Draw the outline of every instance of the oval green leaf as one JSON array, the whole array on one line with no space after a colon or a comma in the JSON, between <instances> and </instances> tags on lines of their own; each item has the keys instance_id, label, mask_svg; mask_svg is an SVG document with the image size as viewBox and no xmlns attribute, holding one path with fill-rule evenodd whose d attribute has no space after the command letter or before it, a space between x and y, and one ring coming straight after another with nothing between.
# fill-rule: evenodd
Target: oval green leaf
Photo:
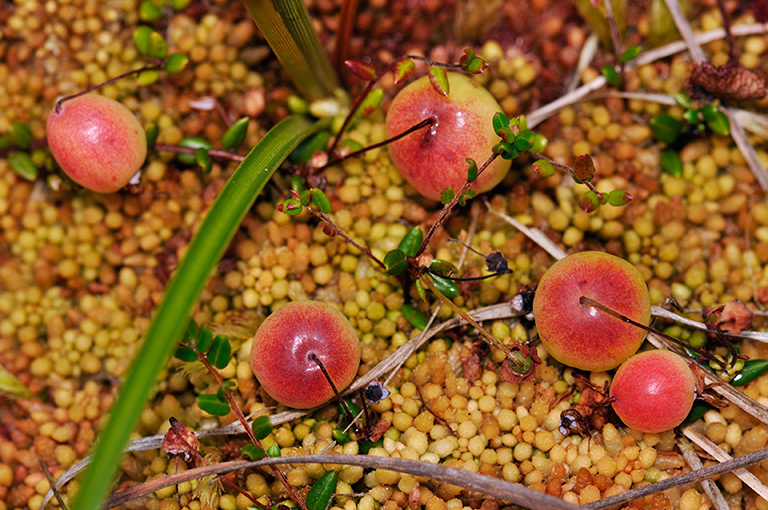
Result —
<instances>
[{"instance_id":1,"label":"oval green leaf","mask_svg":"<svg viewBox=\"0 0 768 510\"><path fill-rule=\"evenodd\" d=\"M207 354L206 357L213 366L218 369L222 369L226 367L231 358L231 347L228 338L218 334L213 340L210 349Z\"/></svg>"},{"instance_id":2,"label":"oval green leaf","mask_svg":"<svg viewBox=\"0 0 768 510\"><path fill-rule=\"evenodd\" d=\"M231 411L228 402L220 400L216 394L207 394L205 395L199 395L196 400L199 408L208 413L215 416L225 416Z\"/></svg>"},{"instance_id":3,"label":"oval green leaf","mask_svg":"<svg viewBox=\"0 0 768 510\"><path fill-rule=\"evenodd\" d=\"M196 352L191 348L184 345L180 345L176 350L174 354L176 358L180 359L181 361L188 362L192 362L197 360L198 356Z\"/></svg>"},{"instance_id":4,"label":"oval green leaf","mask_svg":"<svg viewBox=\"0 0 768 510\"><path fill-rule=\"evenodd\" d=\"M402 316L414 327L423 330L425 329L428 323L428 319L427 315L417 308L407 304L404 304L401 309Z\"/></svg>"},{"instance_id":5,"label":"oval green leaf","mask_svg":"<svg viewBox=\"0 0 768 510\"><path fill-rule=\"evenodd\" d=\"M271 424L268 416L259 416L253 421L252 425L252 429L256 438L260 440L265 438L272 432L273 428Z\"/></svg>"},{"instance_id":6,"label":"oval green leaf","mask_svg":"<svg viewBox=\"0 0 768 510\"><path fill-rule=\"evenodd\" d=\"M743 386L754 380L768 371L768 361L763 359L751 359L746 361L741 371L730 381L733 386Z\"/></svg>"},{"instance_id":7,"label":"oval green leaf","mask_svg":"<svg viewBox=\"0 0 768 510\"><path fill-rule=\"evenodd\" d=\"M674 142L680 134L682 130L682 124L676 119L668 115L659 115L651 118L651 128L654 135L657 139L665 143L670 144Z\"/></svg>"},{"instance_id":8,"label":"oval green leaf","mask_svg":"<svg viewBox=\"0 0 768 510\"><path fill-rule=\"evenodd\" d=\"M174 53L168 57L165 66L166 71L170 74L175 74L179 73L185 69L189 62L189 58L187 55L180 53Z\"/></svg>"},{"instance_id":9,"label":"oval green leaf","mask_svg":"<svg viewBox=\"0 0 768 510\"><path fill-rule=\"evenodd\" d=\"M660 156L660 165L663 170L673 176L680 176L683 172L683 164L678 153L673 151L663 151Z\"/></svg>"},{"instance_id":10,"label":"oval green leaf","mask_svg":"<svg viewBox=\"0 0 768 510\"><path fill-rule=\"evenodd\" d=\"M34 164L30 155L26 152L14 152L9 155L7 160L10 167L16 174L28 181L33 181L37 179L38 173L38 169Z\"/></svg>"},{"instance_id":11,"label":"oval green leaf","mask_svg":"<svg viewBox=\"0 0 768 510\"><path fill-rule=\"evenodd\" d=\"M398 249L407 257L414 257L417 253L423 241L423 233L420 227L415 226L408 231L399 244Z\"/></svg>"},{"instance_id":12,"label":"oval green leaf","mask_svg":"<svg viewBox=\"0 0 768 510\"><path fill-rule=\"evenodd\" d=\"M431 277L436 289L445 296L449 298L454 298L458 296L460 292L458 287L455 282L445 278L436 275L430 274L429 276Z\"/></svg>"},{"instance_id":13,"label":"oval green leaf","mask_svg":"<svg viewBox=\"0 0 768 510\"><path fill-rule=\"evenodd\" d=\"M274 442L267 448L266 452L269 457L279 457L281 456L281 452L279 447L276 442L275 444Z\"/></svg>"},{"instance_id":14,"label":"oval green leaf","mask_svg":"<svg viewBox=\"0 0 768 510\"><path fill-rule=\"evenodd\" d=\"M260 460L264 458L266 454L264 450L254 444L247 444L241 449L241 453L246 456L252 461Z\"/></svg>"},{"instance_id":15,"label":"oval green leaf","mask_svg":"<svg viewBox=\"0 0 768 510\"><path fill-rule=\"evenodd\" d=\"M309 510L325 510L327 507L336 489L338 475L336 471L329 471L322 476L312 487L308 493L306 499L306 505Z\"/></svg>"},{"instance_id":16,"label":"oval green leaf","mask_svg":"<svg viewBox=\"0 0 768 510\"><path fill-rule=\"evenodd\" d=\"M428 73L429 80L435 91L442 95L447 97L449 93L449 84L446 70L440 67L432 67Z\"/></svg>"},{"instance_id":17,"label":"oval green leaf","mask_svg":"<svg viewBox=\"0 0 768 510\"><path fill-rule=\"evenodd\" d=\"M203 139L195 137L186 137L179 142L179 146L191 149L195 149L202 148L210 150L214 147L207 141ZM194 154L178 154L178 159L185 164L194 165L196 162Z\"/></svg>"},{"instance_id":18,"label":"oval green leaf","mask_svg":"<svg viewBox=\"0 0 768 510\"><path fill-rule=\"evenodd\" d=\"M11 137L14 143L21 148L28 149L33 138L33 135L30 129L26 124L19 122L14 122L11 124L10 133Z\"/></svg>"},{"instance_id":19,"label":"oval green leaf","mask_svg":"<svg viewBox=\"0 0 768 510\"><path fill-rule=\"evenodd\" d=\"M222 146L225 150L229 150L237 148L242 145L245 140L247 133L250 118L246 117L243 117L239 119L229 127L223 136L222 141Z\"/></svg>"}]
</instances>

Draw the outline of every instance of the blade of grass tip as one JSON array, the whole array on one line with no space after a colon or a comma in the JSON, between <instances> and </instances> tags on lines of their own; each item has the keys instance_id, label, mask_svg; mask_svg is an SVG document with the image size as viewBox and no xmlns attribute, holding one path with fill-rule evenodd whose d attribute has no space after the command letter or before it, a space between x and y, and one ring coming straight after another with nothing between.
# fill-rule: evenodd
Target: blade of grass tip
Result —
<instances>
[{"instance_id":1,"label":"blade of grass tip","mask_svg":"<svg viewBox=\"0 0 768 510\"><path fill-rule=\"evenodd\" d=\"M337 76L325 51L312 25L306 6L302 0L273 0L279 14L300 50L308 62L312 64L316 78L321 82L326 95L330 95L339 86Z\"/></svg>"},{"instance_id":2,"label":"blade of grass tip","mask_svg":"<svg viewBox=\"0 0 768 510\"><path fill-rule=\"evenodd\" d=\"M173 352L176 342L186 327L190 312L197 301L212 271L222 256L243 218L280 164L301 141L324 127L323 121L312 125L308 120L298 117L288 117L272 128L252 150L232 175L214 202L189 246L187 252L170 280L145 336L141 349L130 367L96 448L92 463L86 472L72 508L76 510L94 510L98 509L112 482L124 446L138 419L158 374Z\"/></svg>"},{"instance_id":3,"label":"blade of grass tip","mask_svg":"<svg viewBox=\"0 0 768 510\"><path fill-rule=\"evenodd\" d=\"M308 59L312 56L304 53L271 0L242 0L258 28L283 67L288 72L301 95L310 101L321 99L330 96L333 92L333 87L326 89L326 84L321 81L312 61Z\"/></svg>"}]
</instances>

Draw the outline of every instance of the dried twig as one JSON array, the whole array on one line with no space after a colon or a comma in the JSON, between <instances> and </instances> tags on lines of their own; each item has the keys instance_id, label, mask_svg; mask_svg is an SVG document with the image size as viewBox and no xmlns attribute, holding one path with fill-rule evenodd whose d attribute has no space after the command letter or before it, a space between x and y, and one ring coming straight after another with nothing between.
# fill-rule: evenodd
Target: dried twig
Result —
<instances>
[{"instance_id":1,"label":"dried twig","mask_svg":"<svg viewBox=\"0 0 768 510\"><path fill-rule=\"evenodd\" d=\"M717 487L711 478L707 478L700 481L703 487L714 507L718 510L729 510L729 506L726 501L722 493ZM677 444L684 458L692 470L697 471L703 468L703 464L691 445L689 441L682 437L677 439Z\"/></svg>"},{"instance_id":2,"label":"dried twig","mask_svg":"<svg viewBox=\"0 0 768 510\"><path fill-rule=\"evenodd\" d=\"M732 461L732 457L719 448L716 444L690 426L687 426L682 429L682 433L694 443L720 462ZM753 474L744 468L733 470L733 473L760 496L768 501L768 487L764 484Z\"/></svg>"}]
</instances>

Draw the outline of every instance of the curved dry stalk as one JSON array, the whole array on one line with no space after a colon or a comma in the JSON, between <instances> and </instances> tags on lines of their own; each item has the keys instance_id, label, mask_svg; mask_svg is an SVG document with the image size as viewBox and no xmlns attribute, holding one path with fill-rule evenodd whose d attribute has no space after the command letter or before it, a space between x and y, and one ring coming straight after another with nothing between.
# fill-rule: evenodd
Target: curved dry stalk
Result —
<instances>
[{"instance_id":1,"label":"curved dry stalk","mask_svg":"<svg viewBox=\"0 0 768 510\"><path fill-rule=\"evenodd\" d=\"M426 478L458 486L467 490L479 492L502 501L506 501L522 507L540 510L578 510L578 506L551 495L494 477L447 466L423 461L365 455L303 455L265 459L258 461L236 460L209 466L203 466L153 480L113 495L107 502L105 508L111 508L136 498L179 483L215 474L221 475L242 469L284 464L301 464L312 463L335 464L360 466L371 469L384 469Z\"/></svg>"},{"instance_id":2,"label":"curved dry stalk","mask_svg":"<svg viewBox=\"0 0 768 510\"><path fill-rule=\"evenodd\" d=\"M117 494L108 500L109 508L166 487L172 486L182 482L215 474L222 475L236 470L277 464L322 463L360 466L372 469L385 469L428 478L474 491L527 508L539 510L597 510L613 507L646 496L760 463L768 459L768 448L753 453L637 488L581 506L574 505L552 496L497 478L443 465L405 459L362 455L305 455L265 459L257 461L236 460L209 466L203 466L153 480Z\"/></svg>"}]
</instances>

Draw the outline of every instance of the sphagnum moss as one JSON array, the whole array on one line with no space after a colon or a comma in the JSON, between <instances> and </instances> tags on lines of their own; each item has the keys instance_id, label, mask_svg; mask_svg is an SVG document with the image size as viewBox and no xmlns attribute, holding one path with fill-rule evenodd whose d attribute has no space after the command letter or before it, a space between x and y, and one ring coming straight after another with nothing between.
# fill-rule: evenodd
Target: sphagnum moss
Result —
<instances>
[{"instance_id":1,"label":"sphagnum moss","mask_svg":"<svg viewBox=\"0 0 768 510\"><path fill-rule=\"evenodd\" d=\"M145 193L107 201L66 192L39 197L30 186L18 183L4 163L0 161L0 243L10 247L0 266L0 361L36 392L49 390L54 406L25 413L18 408L2 409L2 423L16 423L10 439L0 439L0 499L9 507L38 504L46 487L32 452L45 457L58 473L84 456L113 397L114 386L100 384L103 374L122 375L168 274L221 182L222 167L209 177L154 159L146 170ZM760 268L768 258L768 206L749 197L753 182L738 152L723 140L691 142L681 151L685 171L680 177L656 176L656 153L647 128L636 116L658 113L659 108L640 101L611 101L568 108L558 115L563 128L552 138L548 156L566 161L582 151L596 155L602 179L618 186L633 182L639 199L626 208L603 208L595 215L582 214L572 192L556 178L541 182L526 201L502 191L499 203L521 208L538 225L550 223L555 241L576 250L598 246L628 257L648 280L654 303L671 294L691 308L715 305L732 296L745 300L766 294L768 274ZM583 503L670 476L666 469L680 469L670 434L649 435L607 424L601 429L602 446L574 435L564 438L557 429L559 413L570 404L563 396L574 382L571 373L545 359L536 384L503 382L490 362L475 381L461 374L471 346L462 336L434 340L393 379L390 398L372 407L394 425L374 453L439 462L497 476ZM397 285L338 239L328 239L318 228L278 216L273 207L263 203L246 225L227 269L212 280L195 318L227 324L241 308L263 310L295 299L318 296L338 303L361 334L365 372L415 333L399 312L406 299ZM135 10L76 2L59 6L26 1L10 16L7 26L22 39L14 54L21 62L36 54L28 69L0 63L0 106L12 96L9 119L29 118L35 138L42 138L43 105L138 64L138 55L130 50L128 30L117 30L122 15L136 23ZM250 24L209 13L199 18L175 14L169 22L169 40L199 65L177 84L181 94L159 91L160 100L135 97L130 79L104 89L105 95L124 98L128 106L161 126L160 140L174 144L183 134L219 138L224 126L214 112L193 112L187 101L204 93L229 98L233 109L248 112L250 92L265 85L267 77L247 68L260 60ZM396 246L407 229L400 221L427 222L432 206L417 202L381 150L376 161L348 161L325 172L342 206L333 216L344 229L383 253ZM548 262L512 231L481 217L475 244L483 253L501 247L515 273L490 283L497 293L481 292L479 301L492 303L539 279ZM360 498L334 500L332 509L402 508L415 487L412 476L339 467L341 482L368 494ZM494 64L485 80L507 114L519 113L529 101L537 60L487 45ZM165 432L170 415L194 426L212 421L192 405L190 380L175 374L159 385L158 401L142 417L141 434ZM727 451L743 454L766 446L768 433L738 410L710 411L703 420L707 437ZM331 443L334 411L325 410L313 417L274 430L271 439L287 454L319 452ZM687 71L681 59L674 59L668 78L647 65L630 78L652 89L678 91ZM465 508L466 502L454 487L419 483L419 500L430 510ZM125 472L146 476L174 471L175 463L152 451L136 456ZM231 366L246 404L253 411L264 408L241 361ZM672 490L665 496L671 505L688 510L709 502L701 490ZM243 482L254 496L281 499L281 487L253 472ZM291 479L301 487L319 478L329 466L309 465L291 468ZM53 57L51 46L37 35L45 8L55 46L73 58ZM761 377L744 389L747 394L768 402L768 378ZM745 43L745 66L763 51L766 42L760 37ZM181 505L195 510L201 506L191 486L179 488ZM372 140L382 125L373 119L349 137ZM148 508L175 508L175 496L170 491L148 501ZM246 508L247 501L224 494L216 500L220 508ZM755 229L750 250L734 232L743 233L747 214ZM457 245L437 246L442 258L458 260ZM764 347L745 344L743 353L765 357ZM353 441L333 451L354 453L361 443ZM727 492L738 491L738 482L727 478L721 482ZM482 260L469 258L469 266L482 267ZM567 61L571 47L557 49ZM661 496L646 505L664 506ZM469 224L461 219L452 235ZM201 389L210 382L192 377ZM720 47L712 59L723 59ZM573 31L570 40L584 39Z\"/></svg>"}]
</instances>

